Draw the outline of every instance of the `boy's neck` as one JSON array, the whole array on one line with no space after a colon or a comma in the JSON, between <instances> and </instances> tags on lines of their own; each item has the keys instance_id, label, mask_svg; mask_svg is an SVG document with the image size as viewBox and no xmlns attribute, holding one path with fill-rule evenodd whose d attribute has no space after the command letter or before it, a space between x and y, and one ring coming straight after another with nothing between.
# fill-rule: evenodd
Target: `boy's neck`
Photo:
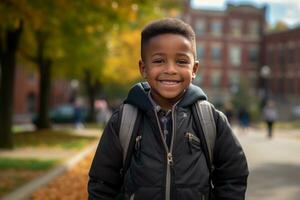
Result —
<instances>
[{"instance_id":1,"label":"boy's neck","mask_svg":"<svg viewBox=\"0 0 300 200\"><path fill-rule=\"evenodd\" d=\"M168 111L166 110L171 110L173 107L175 105L181 100L183 95L180 98L173 101L171 101L164 99L157 100L155 96L151 93L151 89L148 94L148 96L151 101L154 105L157 105L161 107L162 109Z\"/></svg>"}]
</instances>

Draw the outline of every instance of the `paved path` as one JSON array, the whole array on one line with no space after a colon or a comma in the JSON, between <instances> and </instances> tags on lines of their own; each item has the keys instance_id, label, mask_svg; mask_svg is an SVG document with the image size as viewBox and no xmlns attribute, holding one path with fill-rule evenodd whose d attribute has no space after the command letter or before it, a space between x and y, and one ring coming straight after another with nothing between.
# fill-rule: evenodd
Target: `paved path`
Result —
<instances>
[{"instance_id":1,"label":"paved path","mask_svg":"<svg viewBox=\"0 0 300 200\"><path fill-rule=\"evenodd\" d=\"M300 130L286 131L275 130L275 137L271 140L267 139L264 130L255 129L251 129L246 133L243 134L237 130L237 135L243 147L247 157L250 170L250 174L248 183L247 200L299 200L300 198Z\"/></svg>"}]
</instances>

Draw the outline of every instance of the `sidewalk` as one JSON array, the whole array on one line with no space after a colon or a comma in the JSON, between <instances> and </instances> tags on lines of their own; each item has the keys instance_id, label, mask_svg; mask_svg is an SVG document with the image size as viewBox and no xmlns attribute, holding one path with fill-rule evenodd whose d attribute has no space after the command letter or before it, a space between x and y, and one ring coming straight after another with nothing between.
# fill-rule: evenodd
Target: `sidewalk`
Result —
<instances>
[{"instance_id":1,"label":"sidewalk","mask_svg":"<svg viewBox=\"0 0 300 200\"><path fill-rule=\"evenodd\" d=\"M280 129L275 127L273 130L273 138L294 139L299 139L300 141L300 129ZM239 126L235 125L233 125L232 128L235 134L239 134L242 138L243 135L256 133L267 136L267 129L266 127L262 128L252 127L250 126L246 131L242 131Z\"/></svg>"},{"instance_id":2,"label":"sidewalk","mask_svg":"<svg viewBox=\"0 0 300 200\"><path fill-rule=\"evenodd\" d=\"M300 149L300 130L291 130L275 129L273 138L268 140L266 130L250 128L248 132L244 134L239 132L236 132L238 138L243 148L247 158L250 171L250 174L248 179L247 200L298 200L300 192L300 173L299 175L300 165L299 155Z\"/></svg>"},{"instance_id":3,"label":"sidewalk","mask_svg":"<svg viewBox=\"0 0 300 200\"><path fill-rule=\"evenodd\" d=\"M80 151L73 150L38 148L19 148L12 151L0 151L0 157L23 158L54 159L58 159L63 161L63 162L49 171L35 179L18 188L2 197L1 200L25 200L30 199L31 195L35 191L39 188L46 185L52 180L57 177L61 175L78 163L81 160L88 155L94 152L99 141L97 140ZM84 129L74 131L74 135L94 137L100 137L101 130Z\"/></svg>"}]
</instances>

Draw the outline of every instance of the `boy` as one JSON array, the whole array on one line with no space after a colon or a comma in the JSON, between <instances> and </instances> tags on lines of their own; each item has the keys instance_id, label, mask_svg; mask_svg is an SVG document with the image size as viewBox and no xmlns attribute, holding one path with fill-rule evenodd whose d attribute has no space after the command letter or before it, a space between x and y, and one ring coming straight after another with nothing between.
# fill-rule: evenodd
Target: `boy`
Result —
<instances>
[{"instance_id":1,"label":"boy","mask_svg":"<svg viewBox=\"0 0 300 200\"><path fill-rule=\"evenodd\" d=\"M206 200L210 199L225 200L240 200L244 199L246 189L248 172L246 159L240 145L233 135L232 131L224 115L213 108L213 115L215 120L217 133L214 150L214 170L210 173L205 157L200 144L200 140L197 136L199 131L195 125L195 119L192 114L192 105L199 100L205 100L206 96L199 87L192 85L191 81L195 78L199 65L196 59L196 53L195 34L191 27L180 20L171 18L167 18L153 22L145 27L142 32L141 45L141 59L139 63L140 73L147 82L138 84L131 89L125 102L139 108L140 118L134 152L128 169L122 173L122 150L118 136L120 124L121 108L113 114L105 129L92 164L89 174L90 178L88 186L89 199L114 199L118 197L122 199L151 200L171 199L184 200ZM192 141L188 140L187 134L192 135Z\"/></svg>"}]
</instances>

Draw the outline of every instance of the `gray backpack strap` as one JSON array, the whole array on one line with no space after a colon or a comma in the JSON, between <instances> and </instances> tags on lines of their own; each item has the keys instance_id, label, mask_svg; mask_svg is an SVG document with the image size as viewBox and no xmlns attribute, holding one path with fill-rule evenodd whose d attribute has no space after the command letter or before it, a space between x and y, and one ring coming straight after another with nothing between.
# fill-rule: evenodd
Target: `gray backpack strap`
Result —
<instances>
[{"instance_id":1,"label":"gray backpack strap","mask_svg":"<svg viewBox=\"0 0 300 200\"><path fill-rule=\"evenodd\" d=\"M198 115L200 119L200 121L204 134L209 155L209 159L212 167L213 165L213 153L216 137L216 127L215 122L212 111L212 105L207 101L201 100L196 102L196 110Z\"/></svg>"},{"instance_id":2,"label":"gray backpack strap","mask_svg":"<svg viewBox=\"0 0 300 200\"><path fill-rule=\"evenodd\" d=\"M134 127L137 117L138 109L134 106L130 104L124 104L123 107L122 115L119 133L119 137L120 143L122 147L123 151L123 165L125 164L127 153L129 145L132 135Z\"/></svg>"}]
</instances>

